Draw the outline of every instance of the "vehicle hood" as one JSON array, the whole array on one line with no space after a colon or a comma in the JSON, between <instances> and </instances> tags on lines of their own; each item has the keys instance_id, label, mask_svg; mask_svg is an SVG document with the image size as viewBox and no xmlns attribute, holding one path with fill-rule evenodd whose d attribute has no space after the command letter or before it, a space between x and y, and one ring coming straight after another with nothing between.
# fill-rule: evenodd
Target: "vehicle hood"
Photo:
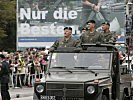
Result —
<instances>
[{"instance_id":1,"label":"vehicle hood","mask_svg":"<svg viewBox=\"0 0 133 100\"><path fill-rule=\"evenodd\" d=\"M52 81L57 82L59 81L60 83L61 81L64 82L64 81L71 82L90 82L94 80L100 80L105 79L110 77L109 73L98 73L97 75L93 73L89 72L87 73L52 73L52 74L47 76L45 81L47 82L51 82L49 81L54 82Z\"/></svg>"}]
</instances>

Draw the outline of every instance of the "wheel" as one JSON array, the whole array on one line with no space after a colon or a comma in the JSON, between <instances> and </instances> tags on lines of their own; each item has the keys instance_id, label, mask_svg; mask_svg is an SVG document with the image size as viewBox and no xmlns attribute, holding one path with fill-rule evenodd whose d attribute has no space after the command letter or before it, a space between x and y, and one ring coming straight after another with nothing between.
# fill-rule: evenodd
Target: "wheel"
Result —
<instances>
[{"instance_id":1,"label":"wheel","mask_svg":"<svg viewBox=\"0 0 133 100\"><path fill-rule=\"evenodd\" d=\"M126 94L124 92L123 95L122 100L131 100L131 98L126 96Z\"/></svg>"},{"instance_id":2,"label":"wheel","mask_svg":"<svg viewBox=\"0 0 133 100\"><path fill-rule=\"evenodd\" d=\"M107 96L106 95L102 95L102 100L108 100Z\"/></svg>"},{"instance_id":3,"label":"wheel","mask_svg":"<svg viewBox=\"0 0 133 100\"><path fill-rule=\"evenodd\" d=\"M33 100L39 100L36 94L34 92L33 95Z\"/></svg>"}]
</instances>

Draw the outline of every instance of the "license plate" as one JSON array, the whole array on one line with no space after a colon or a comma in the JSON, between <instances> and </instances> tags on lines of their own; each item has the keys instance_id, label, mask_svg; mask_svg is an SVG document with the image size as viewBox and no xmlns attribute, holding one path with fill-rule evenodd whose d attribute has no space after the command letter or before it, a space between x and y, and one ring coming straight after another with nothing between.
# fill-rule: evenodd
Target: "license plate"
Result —
<instances>
[{"instance_id":1,"label":"license plate","mask_svg":"<svg viewBox=\"0 0 133 100\"><path fill-rule=\"evenodd\" d=\"M47 96L41 95L40 99L43 100L56 100L55 96Z\"/></svg>"}]
</instances>

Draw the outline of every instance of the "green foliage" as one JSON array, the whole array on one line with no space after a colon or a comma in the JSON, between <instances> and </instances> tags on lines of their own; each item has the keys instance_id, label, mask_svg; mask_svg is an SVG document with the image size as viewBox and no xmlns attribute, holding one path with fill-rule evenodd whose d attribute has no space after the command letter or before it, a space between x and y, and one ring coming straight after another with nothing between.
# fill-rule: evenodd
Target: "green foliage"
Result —
<instances>
[{"instance_id":1,"label":"green foliage","mask_svg":"<svg viewBox=\"0 0 133 100\"><path fill-rule=\"evenodd\" d=\"M4 0L0 1L0 14L1 12L0 17L1 19L6 22L10 20L15 20L16 16L16 4L15 0L13 1L7 0Z\"/></svg>"},{"instance_id":2,"label":"green foliage","mask_svg":"<svg viewBox=\"0 0 133 100\"><path fill-rule=\"evenodd\" d=\"M10 37L10 36L14 36L11 38L15 40L16 39L15 35L16 37L16 0L0 0L0 49L6 49L8 48L15 49L15 43L11 43L16 41L9 41L11 40ZM11 45L12 45L12 47L8 46ZM13 23L12 24L12 25L9 24ZM13 30L15 31L10 31Z\"/></svg>"}]
</instances>

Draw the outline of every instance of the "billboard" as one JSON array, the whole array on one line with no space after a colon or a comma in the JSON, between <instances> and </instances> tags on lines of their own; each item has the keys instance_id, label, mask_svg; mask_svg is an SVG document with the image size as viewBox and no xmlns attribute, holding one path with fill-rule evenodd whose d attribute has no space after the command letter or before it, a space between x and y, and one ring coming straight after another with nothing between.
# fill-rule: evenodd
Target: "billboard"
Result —
<instances>
[{"instance_id":1,"label":"billboard","mask_svg":"<svg viewBox=\"0 0 133 100\"><path fill-rule=\"evenodd\" d=\"M69 26L73 28L72 33L74 38L78 38L80 35L81 30L83 27L87 27L86 22L91 19L94 19L96 22L96 26L98 31L100 31L100 27L102 22L107 21L111 23L110 29L111 31L115 31L119 34L123 34L125 31L125 5L124 0L73 0L18 0L17 3L17 48L30 47L40 47L51 46L54 41L58 38L64 36L63 32L64 27ZM91 6L93 5L88 5L88 2L98 7L100 8L95 8Z\"/></svg>"}]
</instances>

